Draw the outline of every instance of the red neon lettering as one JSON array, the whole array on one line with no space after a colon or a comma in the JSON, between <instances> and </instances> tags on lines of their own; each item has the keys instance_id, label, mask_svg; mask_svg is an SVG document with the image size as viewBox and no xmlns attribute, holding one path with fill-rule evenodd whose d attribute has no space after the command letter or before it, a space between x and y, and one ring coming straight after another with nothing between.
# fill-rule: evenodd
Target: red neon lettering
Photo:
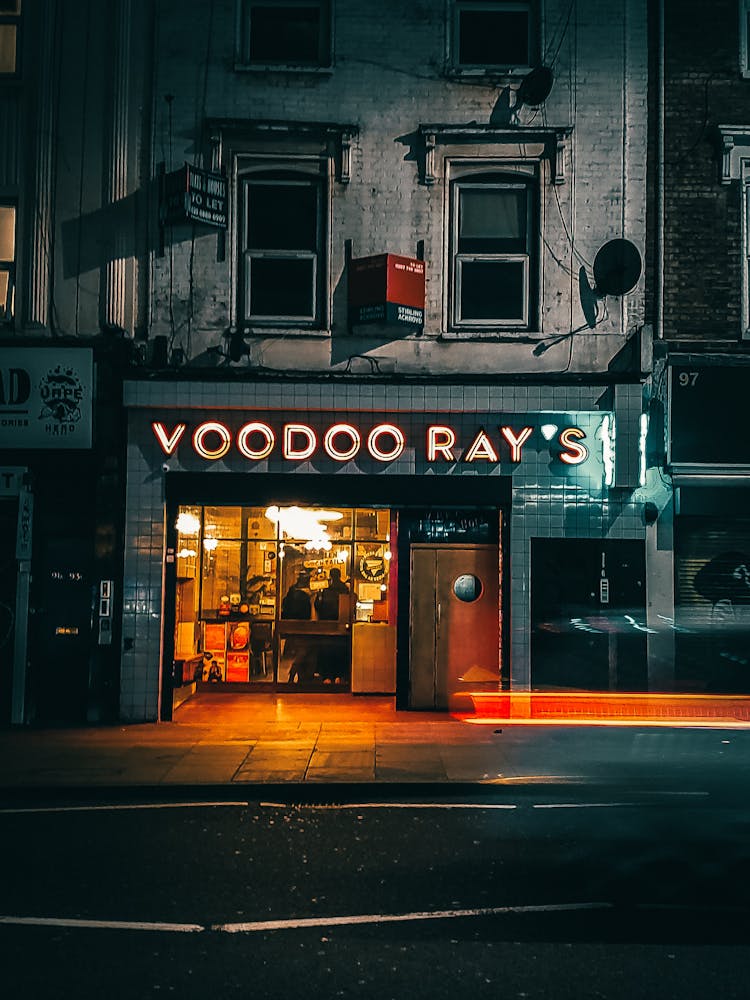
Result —
<instances>
[{"instance_id":1,"label":"red neon lettering","mask_svg":"<svg viewBox=\"0 0 750 1000\"><path fill-rule=\"evenodd\" d=\"M472 462L477 459L484 459L493 462L498 462L499 458L493 446L484 430L480 430L473 441L464 457L464 462Z\"/></svg>"},{"instance_id":2,"label":"red neon lettering","mask_svg":"<svg viewBox=\"0 0 750 1000\"><path fill-rule=\"evenodd\" d=\"M521 450L523 445L531 435L533 431L533 427L526 427L516 436L510 427L504 426L500 428L501 433L510 446L511 450L510 460L516 464L521 461Z\"/></svg>"},{"instance_id":3,"label":"red neon lettering","mask_svg":"<svg viewBox=\"0 0 750 1000\"><path fill-rule=\"evenodd\" d=\"M186 424L177 424L171 434L168 434L162 423L158 422L152 422L152 429L165 455L170 456L173 454L178 444L186 429Z\"/></svg>"},{"instance_id":4,"label":"red neon lettering","mask_svg":"<svg viewBox=\"0 0 750 1000\"><path fill-rule=\"evenodd\" d=\"M361 439L358 431L352 425L341 423L332 426L326 433L324 439L324 448L327 454L334 460L343 462L352 459L357 453L361 444ZM334 438L341 434L345 434L349 436L351 440L351 447L344 452L334 447Z\"/></svg>"},{"instance_id":5,"label":"red neon lettering","mask_svg":"<svg viewBox=\"0 0 750 1000\"><path fill-rule=\"evenodd\" d=\"M567 450L560 453L560 459L565 463L571 465L576 465L580 464L586 460L589 453L587 448L583 444L577 443L582 439L586 437L585 433L580 429L576 427L571 427L563 430L560 434L558 440L560 445Z\"/></svg>"},{"instance_id":6,"label":"red neon lettering","mask_svg":"<svg viewBox=\"0 0 750 1000\"><path fill-rule=\"evenodd\" d=\"M317 445L317 439L313 430L305 424L285 424L283 431L282 453L284 458L290 460L302 460L310 458L314 452ZM298 449L294 447L294 436L302 436L306 438L307 443Z\"/></svg>"},{"instance_id":7,"label":"red neon lettering","mask_svg":"<svg viewBox=\"0 0 750 1000\"><path fill-rule=\"evenodd\" d=\"M269 456L275 444L275 437L273 432L267 424L260 422L250 422L242 427L238 433L237 440L237 446L242 455L253 460L261 460ZM265 444L259 450L255 450L250 447L248 443L249 435L258 433L265 439Z\"/></svg>"},{"instance_id":8,"label":"red neon lettering","mask_svg":"<svg viewBox=\"0 0 750 1000\"><path fill-rule=\"evenodd\" d=\"M428 462L435 462L439 453L446 461L455 461L453 449L456 439L455 433L450 427L442 425L432 425L428 427L427 438L427 458Z\"/></svg>"},{"instance_id":9,"label":"red neon lettering","mask_svg":"<svg viewBox=\"0 0 750 1000\"><path fill-rule=\"evenodd\" d=\"M367 447L370 454L378 461L385 462L394 460L402 454L405 446L405 438L403 432L393 424L380 424L373 428L367 439ZM394 446L388 451L381 449L377 440L383 435L387 435L393 438Z\"/></svg>"},{"instance_id":10,"label":"red neon lettering","mask_svg":"<svg viewBox=\"0 0 750 1000\"><path fill-rule=\"evenodd\" d=\"M231 444L231 433L225 425L216 421L209 421L198 425L193 435L193 447L200 457L210 460L216 460L222 458L229 452ZM205 439L208 434L217 434L220 440L219 446L214 449L207 448L204 443Z\"/></svg>"}]
</instances>

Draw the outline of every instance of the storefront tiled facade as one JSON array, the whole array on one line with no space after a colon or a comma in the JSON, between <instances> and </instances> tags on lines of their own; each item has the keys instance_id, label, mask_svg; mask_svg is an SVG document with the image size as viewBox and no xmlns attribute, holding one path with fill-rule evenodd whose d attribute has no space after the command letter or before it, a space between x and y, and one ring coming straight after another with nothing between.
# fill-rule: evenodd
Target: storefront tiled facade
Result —
<instances>
[{"instance_id":1,"label":"storefront tiled facade","mask_svg":"<svg viewBox=\"0 0 750 1000\"><path fill-rule=\"evenodd\" d=\"M583 384L561 386L405 383L401 384L338 380L225 382L147 381L126 382L124 403L129 412L121 697L120 716L128 720L157 719L162 688L164 633L165 504L167 479L189 473L211 476L241 472L250 479L283 471L289 476L312 476L330 471L338 476L365 475L413 477L414 504L429 507L436 477L460 477L467 488L460 506L472 507L471 480L497 478L497 497L509 496L507 547L503 557L504 578L509 589L507 643L501 658L504 683L517 692L530 689L531 539L644 539L644 506L638 495L638 432L642 386ZM386 420L402 430L406 442L401 456L390 462L377 462L363 451L349 462L335 462L325 456L294 463L284 462L277 445L268 458L252 462L236 450L236 429L250 421L264 421L277 428L290 421L314 424L322 418L367 429ZM234 445L223 459L199 458L190 442L195 427L207 421L222 422L230 429ZM456 430L455 461L426 462L424 429L439 422ZM584 445L588 456L577 465L561 460L560 433L573 426L586 436L570 438ZM514 463L499 427L533 428ZM179 423L187 430L168 456L158 441L152 423L162 424L168 438ZM482 428L500 460L484 445L473 462L466 461L468 447ZM619 417L616 439L611 430L614 414ZM253 490L248 488L246 503L252 503Z\"/></svg>"}]
</instances>

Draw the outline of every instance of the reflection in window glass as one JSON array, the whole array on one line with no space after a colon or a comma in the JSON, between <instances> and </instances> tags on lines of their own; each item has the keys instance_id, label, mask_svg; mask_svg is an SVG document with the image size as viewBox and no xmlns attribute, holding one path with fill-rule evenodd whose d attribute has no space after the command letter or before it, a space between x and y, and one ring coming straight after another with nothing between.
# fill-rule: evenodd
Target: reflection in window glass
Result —
<instances>
[{"instance_id":1,"label":"reflection in window glass","mask_svg":"<svg viewBox=\"0 0 750 1000\"><path fill-rule=\"evenodd\" d=\"M277 535L276 523L266 516L267 507L244 507L243 514L247 528L247 539L254 539L260 538L264 539L275 539Z\"/></svg>"},{"instance_id":2,"label":"reflection in window glass","mask_svg":"<svg viewBox=\"0 0 750 1000\"><path fill-rule=\"evenodd\" d=\"M242 537L242 509L238 507L205 507L204 512L204 533L206 537L220 538L231 538L238 539Z\"/></svg>"},{"instance_id":3,"label":"reflection in window glass","mask_svg":"<svg viewBox=\"0 0 750 1000\"><path fill-rule=\"evenodd\" d=\"M240 541L222 541L217 539L216 545L203 551L203 578L201 612L204 617L211 619L229 616L232 603L238 603L237 598L241 598L240 579L240 565L241 545Z\"/></svg>"},{"instance_id":4,"label":"reflection in window glass","mask_svg":"<svg viewBox=\"0 0 750 1000\"><path fill-rule=\"evenodd\" d=\"M180 506L178 510L177 523L176 572L178 579L192 579L196 577L197 571L200 539L201 507Z\"/></svg>"},{"instance_id":5,"label":"reflection in window glass","mask_svg":"<svg viewBox=\"0 0 750 1000\"><path fill-rule=\"evenodd\" d=\"M522 188L479 186L467 187L460 191L458 252L479 253L525 252L527 243L527 191Z\"/></svg>"},{"instance_id":6,"label":"reflection in window glass","mask_svg":"<svg viewBox=\"0 0 750 1000\"><path fill-rule=\"evenodd\" d=\"M355 532L357 540L376 539L388 540L390 531L390 510L358 509L355 512Z\"/></svg>"},{"instance_id":7,"label":"reflection in window glass","mask_svg":"<svg viewBox=\"0 0 750 1000\"><path fill-rule=\"evenodd\" d=\"M246 549L245 585L242 589L243 602L247 607L246 615L273 618L275 613L276 579L276 543L271 541L248 541Z\"/></svg>"}]
</instances>

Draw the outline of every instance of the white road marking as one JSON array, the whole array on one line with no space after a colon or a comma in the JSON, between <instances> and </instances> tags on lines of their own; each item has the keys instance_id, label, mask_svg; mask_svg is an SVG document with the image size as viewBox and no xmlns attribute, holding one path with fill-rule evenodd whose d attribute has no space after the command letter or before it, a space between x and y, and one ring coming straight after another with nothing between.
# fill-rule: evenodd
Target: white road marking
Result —
<instances>
[{"instance_id":1,"label":"white road marking","mask_svg":"<svg viewBox=\"0 0 750 1000\"><path fill-rule=\"evenodd\" d=\"M79 812L154 809L189 808L238 807L248 807L250 802L226 801L216 802L188 802L166 803L121 804L72 806L12 808L0 808L0 814L54 813L61 812Z\"/></svg>"},{"instance_id":2,"label":"white road marking","mask_svg":"<svg viewBox=\"0 0 750 1000\"><path fill-rule=\"evenodd\" d=\"M533 804L533 809L568 809L591 808L610 808L633 807L642 807L644 803L632 802L593 802L591 803L561 803Z\"/></svg>"},{"instance_id":3,"label":"white road marking","mask_svg":"<svg viewBox=\"0 0 750 1000\"><path fill-rule=\"evenodd\" d=\"M158 922L123 921L68 918L52 918L9 916L0 916L0 924L64 927L84 929L99 929L161 931L186 933L203 932L206 928L199 924L186 924Z\"/></svg>"},{"instance_id":4,"label":"white road marking","mask_svg":"<svg viewBox=\"0 0 750 1000\"><path fill-rule=\"evenodd\" d=\"M371 802L369 803L316 804L295 804L294 808L303 808L325 810L397 809L464 809L487 810L513 810L519 807L514 804L457 803L409 803L387 802ZM259 802L261 808L290 808L291 804L271 802Z\"/></svg>"},{"instance_id":5,"label":"white road marking","mask_svg":"<svg viewBox=\"0 0 750 1000\"><path fill-rule=\"evenodd\" d=\"M545 913L564 912L576 910L610 909L614 905L609 903L573 903L566 904L528 905L437 911L419 911L401 914L371 914L329 917L319 917L277 920L269 920L212 925L211 930L227 933L263 932L277 930L403 922L442 919L455 919L513 914Z\"/></svg>"},{"instance_id":6,"label":"white road marking","mask_svg":"<svg viewBox=\"0 0 750 1000\"><path fill-rule=\"evenodd\" d=\"M638 794L648 795L671 796L687 796L708 797L711 793L707 791L687 791L651 790L645 789Z\"/></svg>"}]
</instances>

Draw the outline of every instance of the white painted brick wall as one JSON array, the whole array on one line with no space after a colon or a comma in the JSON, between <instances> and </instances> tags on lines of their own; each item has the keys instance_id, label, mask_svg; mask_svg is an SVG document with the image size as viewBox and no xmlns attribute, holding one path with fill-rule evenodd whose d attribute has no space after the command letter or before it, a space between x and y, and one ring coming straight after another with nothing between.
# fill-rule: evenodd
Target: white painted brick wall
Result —
<instances>
[{"instance_id":1,"label":"white painted brick wall","mask_svg":"<svg viewBox=\"0 0 750 1000\"><path fill-rule=\"evenodd\" d=\"M593 331L585 329L578 335L535 359L532 344L507 335L504 343L447 344L434 342L444 331L445 187L440 178L433 188L420 184L408 139L421 123L488 123L501 90L494 86L453 81L442 74L446 42L446 4L339 0L335 5L335 67L330 74L234 72L235 0L215 0L205 116L356 123L361 129L353 151L351 184L333 186L330 284L333 291L342 279L345 239L352 239L355 257L386 251L414 255L418 240L424 240L427 265L427 309L425 338L376 341L361 328L347 341L344 288L334 295L334 351L328 338L255 338L250 359L273 366L326 370L343 354L370 351L396 358L399 371L557 371L569 362L571 370L593 371L605 366L644 317L643 279L626 299L608 299L606 319ZM553 90L543 110L532 113L534 124L573 125L565 185L541 185L544 238L540 328L525 339L566 333L585 324L579 298L578 271L583 261L590 276L595 253L608 239L625 236L643 251L645 240L645 197L647 58L645 0L579 0L560 40L569 7L568 0L545 2L544 38L558 50ZM217 260L217 236L201 229L194 244L191 337L187 339L191 244L187 228L170 255L153 259L153 333L170 333L169 304L170 265L176 343L188 348L192 357L219 344L232 315L228 260ZM155 136L156 151L167 148L165 93L173 93L173 165L193 159L196 124L200 122L209 5L197 5L186 18L184 1L160 3Z\"/></svg>"}]
</instances>

